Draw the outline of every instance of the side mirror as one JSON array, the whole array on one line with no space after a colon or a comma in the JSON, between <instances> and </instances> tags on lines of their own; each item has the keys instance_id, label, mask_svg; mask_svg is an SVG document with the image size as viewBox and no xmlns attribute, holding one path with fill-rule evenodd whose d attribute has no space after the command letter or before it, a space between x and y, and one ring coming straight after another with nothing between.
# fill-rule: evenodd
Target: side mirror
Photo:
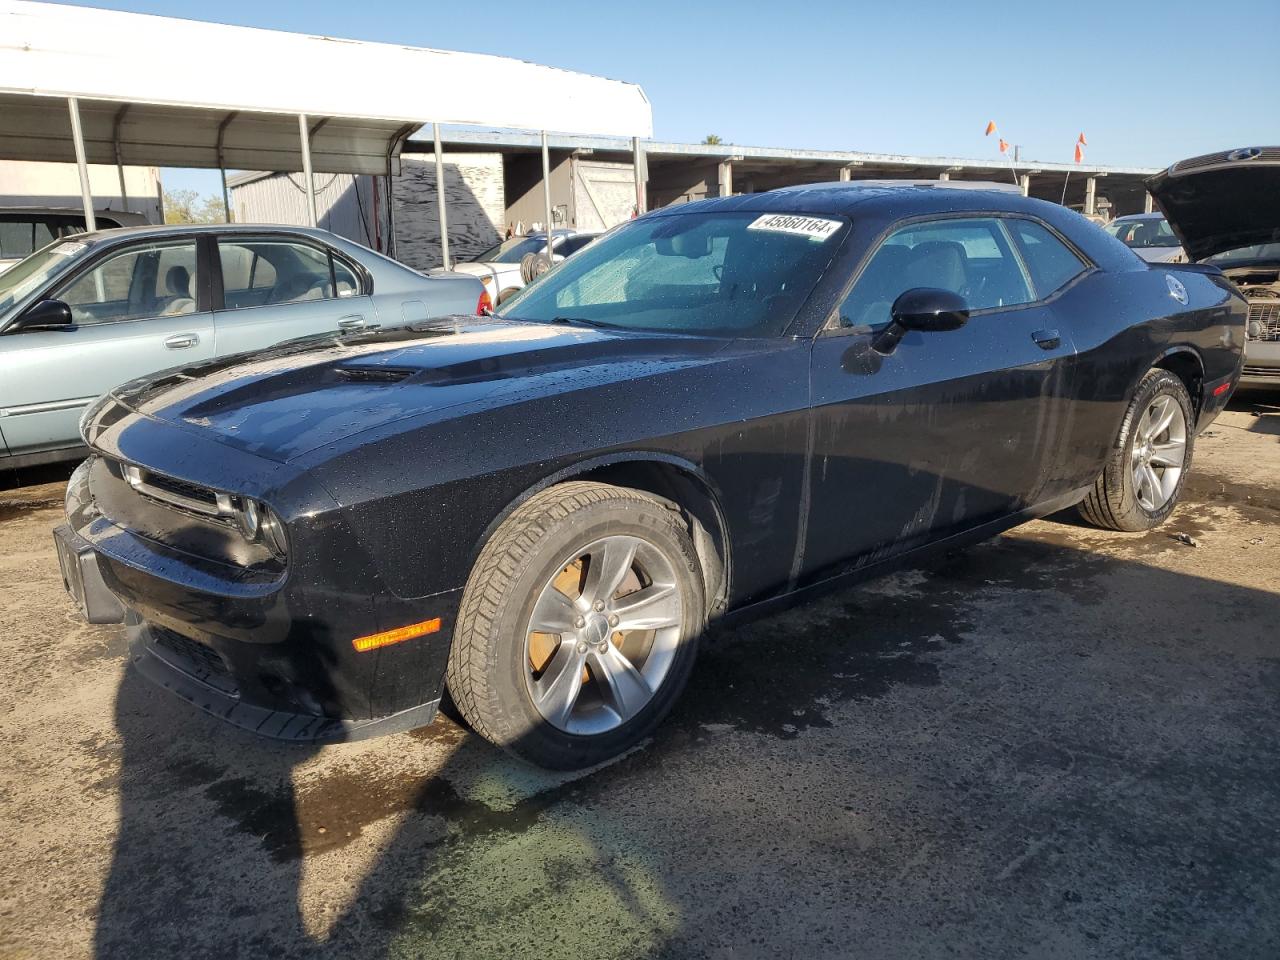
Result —
<instances>
[{"instance_id":1,"label":"side mirror","mask_svg":"<svg viewBox=\"0 0 1280 960\"><path fill-rule=\"evenodd\" d=\"M74 321L70 307L63 301L55 299L46 299L38 302L26 310L9 328L9 332L19 332L64 329L74 326Z\"/></svg>"},{"instance_id":2,"label":"side mirror","mask_svg":"<svg viewBox=\"0 0 1280 960\"><path fill-rule=\"evenodd\" d=\"M963 297L951 291L939 288L920 287L907 290L897 297L891 308L891 323L872 341L872 349L883 356L892 353L907 331L936 332L958 329L967 322L969 315L968 305Z\"/></svg>"},{"instance_id":3,"label":"side mirror","mask_svg":"<svg viewBox=\"0 0 1280 960\"><path fill-rule=\"evenodd\" d=\"M968 305L961 295L945 289L921 287L905 291L892 303L891 314L893 321L905 329L926 332L948 331L957 329L967 322L969 315Z\"/></svg>"}]
</instances>

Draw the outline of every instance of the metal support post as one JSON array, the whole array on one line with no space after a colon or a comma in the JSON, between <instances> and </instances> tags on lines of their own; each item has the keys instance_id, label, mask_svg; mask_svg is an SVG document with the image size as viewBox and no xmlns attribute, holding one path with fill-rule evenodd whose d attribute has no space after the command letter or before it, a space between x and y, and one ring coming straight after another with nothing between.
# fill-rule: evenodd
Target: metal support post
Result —
<instances>
[{"instance_id":1,"label":"metal support post","mask_svg":"<svg viewBox=\"0 0 1280 960\"><path fill-rule=\"evenodd\" d=\"M445 192L445 177L441 141L438 123L433 123L434 154L438 208L442 261L442 265L445 270L451 269L447 221L447 204Z\"/></svg>"},{"instance_id":2,"label":"metal support post","mask_svg":"<svg viewBox=\"0 0 1280 960\"><path fill-rule=\"evenodd\" d=\"M553 262L552 205L550 179L550 165L547 133L544 129L541 133L541 148L543 175L543 186L546 236L546 253L549 264Z\"/></svg>"},{"instance_id":3,"label":"metal support post","mask_svg":"<svg viewBox=\"0 0 1280 960\"><path fill-rule=\"evenodd\" d=\"M310 137L306 114L299 114L298 118L304 178L304 192L306 197L309 225L314 228L318 226L318 221L314 188L310 147Z\"/></svg>"},{"instance_id":4,"label":"metal support post","mask_svg":"<svg viewBox=\"0 0 1280 960\"><path fill-rule=\"evenodd\" d=\"M94 214L89 174L78 102L76 98L67 98L73 141L81 188L83 208L86 230L90 232L96 230L96 220Z\"/></svg>"}]
</instances>

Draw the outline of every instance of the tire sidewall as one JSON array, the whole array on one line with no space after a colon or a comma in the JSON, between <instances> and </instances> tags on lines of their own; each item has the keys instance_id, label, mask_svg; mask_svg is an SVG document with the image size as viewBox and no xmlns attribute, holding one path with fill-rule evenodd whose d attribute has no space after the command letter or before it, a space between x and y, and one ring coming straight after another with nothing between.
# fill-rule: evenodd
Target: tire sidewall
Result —
<instances>
[{"instance_id":1,"label":"tire sidewall","mask_svg":"<svg viewBox=\"0 0 1280 960\"><path fill-rule=\"evenodd\" d=\"M677 517L656 502L630 499L597 502L574 510L565 518L548 526L518 563L507 590L498 602L491 635L486 639L493 668L491 675L497 699L510 722L505 725L514 739L504 746L547 767L572 768L592 765L623 751L650 733L667 713L688 680L703 627L704 593L699 565L690 540ZM611 731L593 736L574 735L558 729L541 716L531 699L526 681L525 640L533 606L567 555L601 538L620 535L634 536L651 544L666 556L675 572L685 621L673 661L653 698L635 717Z\"/></svg>"}]
</instances>

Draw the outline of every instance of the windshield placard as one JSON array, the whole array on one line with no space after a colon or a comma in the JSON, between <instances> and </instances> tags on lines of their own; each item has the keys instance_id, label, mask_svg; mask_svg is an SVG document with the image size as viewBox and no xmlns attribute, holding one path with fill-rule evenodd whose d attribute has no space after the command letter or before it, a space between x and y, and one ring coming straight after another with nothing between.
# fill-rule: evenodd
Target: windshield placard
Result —
<instances>
[{"instance_id":1,"label":"windshield placard","mask_svg":"<svg viewBox=\"0 0 1280 960\"><path fill-rule=\"evenodd\" d=\"M842 225L842 221L832 219L792 214L767 214L761 216L748 225L747 229L803 236L818 242L824 241L834 234Z\"/></svg>"}]
</instances>

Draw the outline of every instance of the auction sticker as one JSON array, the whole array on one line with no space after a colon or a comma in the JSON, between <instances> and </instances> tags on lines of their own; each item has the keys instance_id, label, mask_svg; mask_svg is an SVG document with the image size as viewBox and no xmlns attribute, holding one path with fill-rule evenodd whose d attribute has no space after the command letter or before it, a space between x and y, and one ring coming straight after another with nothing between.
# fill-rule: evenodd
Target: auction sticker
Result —
<instances>
[{"instance_id":1,"label":"auction sticker","mask_svg":"<svg viewBox=\"0 0 1280 960\"><path fill-rule=\"evenodd\" d=\"M759 217L747 227L751 230L757 230L803 236L816 241L825 241L841 227L843 221L832 219L790 214L767 214Z\"/></svg>"}]
</instances>

